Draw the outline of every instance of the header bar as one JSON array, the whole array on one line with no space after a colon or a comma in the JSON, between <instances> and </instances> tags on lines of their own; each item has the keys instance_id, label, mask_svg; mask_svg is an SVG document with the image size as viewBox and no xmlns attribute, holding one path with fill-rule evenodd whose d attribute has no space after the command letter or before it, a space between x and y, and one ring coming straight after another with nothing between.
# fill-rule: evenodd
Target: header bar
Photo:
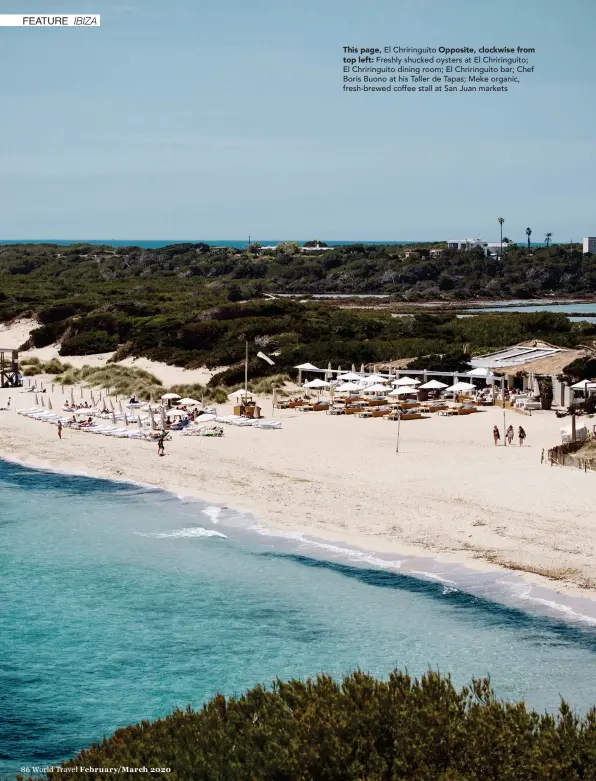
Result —
<instances>
[{"instance_id":1,"label":"header bar","mask_svg":"<svg viewBox=\"0 0 596 781\"><path fill-rule=\"evenodd\" d=\"M100 27L100 15L64 14L43 15L35 14L0 14L0 27Z\"/></svg>"}]
</instances>

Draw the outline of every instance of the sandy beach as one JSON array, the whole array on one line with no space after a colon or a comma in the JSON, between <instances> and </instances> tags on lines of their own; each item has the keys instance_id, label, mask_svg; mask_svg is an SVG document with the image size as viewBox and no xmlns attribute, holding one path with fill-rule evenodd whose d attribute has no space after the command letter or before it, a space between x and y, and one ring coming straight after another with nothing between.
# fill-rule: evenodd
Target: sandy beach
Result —
<instances>
[{"instance_id":1,"label":"sandy beach","mask_svg":"<svg viewBox=\"0 0 596 781\"><path fill-rule=\"evenodd\" d=\"M595 474L541 464L542 449L560 442L560 422L552 413L538 412L529 417L507 411L508 423L523 424L527 434L526 447L494 447L491 427L504 423L502 409L488 409L466 417L436 417L401 423L400 452L396 453L396 422L275 409L275 418L283 421L282 430L264 430L226 426L224 438L183 437L176 431L166 447L166 457L158 458L154 443L117 439L65 429L60 441L55 426L18 415L15 408L30 408L34 395L16 389L0 391L0 407L11 397L11 410L0 412L2 431L0 455L32 465L54 468L93 476L137 481L249 512L269 528L303 533L373 551L430 556L479 568L502 566L524 571L527 579L563 591L586 594L595 587L596 543ZM69 392L56 385L50 396L54 409L60 409ZM262 399L263 413L271 418L271 399ZM224 404L218 408L221 415L232 411Z\"/></svg>"}]
</instances>

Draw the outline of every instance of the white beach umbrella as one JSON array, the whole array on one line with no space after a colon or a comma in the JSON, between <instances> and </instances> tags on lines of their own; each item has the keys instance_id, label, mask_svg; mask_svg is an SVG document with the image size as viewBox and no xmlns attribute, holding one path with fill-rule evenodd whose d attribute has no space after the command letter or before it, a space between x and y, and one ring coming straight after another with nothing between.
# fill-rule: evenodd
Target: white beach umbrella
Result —
<instances>
[{"instance_id":1,"label":"white beach umbrella","mask_svg":"<svg viewBox=\"0 0 596 781\"><path fill-rule=\"evenodd\" d=\"M164 400L176 400L181 398L179 394L173 393L167 393L160 397Z\"/></svg>"},{"instance_id":2,"label":"white beach umbrella","mask_svg":"<svg viewBox=\"0 0 596 781\"><path fill-rule=\"evenodd\" d=\"M112 417L111 415L112 420L112 424L115 425L116 425L116 416L114 411L112 411Z\"/></svg>"},{"instance_id":3,"label":"white beach umbrella","mask_svg":"<svg viewBox=\"0 0 596 781\"><path fill-rule=\"evenodd\" d=\"M142 424L140 413L137 416L137 417L138 428L141 432L143 427Z\"/></svg>"},{"instance_id":4,"label":"white beach umbrella","mask_svg":"<svg viewBox=\"0 0 596 781\"><path fill-rule=\"evenodd\" d=\"M319 368L315 366L311 363L304 363L293 367L296 369L304 371L308 371L323 372L324 370Z\"/></svg>"},{"instance_id":5,"label":"white beach umbrella","mask_svg":"<svg viewBox=\"0 0 596 781\"><path fill-rule=\"evenodd\" d=\"M184 410L176 409L172 409L167 412L167 416L170 417L178 417L182 418L187 416L187 414Z\"/></svg>"},{"instance_id":6,"label":"white beach umbrella","mask_svg":"<svg viewBox=\"0 0 596 781\"><path fill-rule=\"evenodd\" d=\"M306 388L329 388L331 383L318 379L313 380L305 383L304 386Z\"/></svg>"},{"instance_id":7,"label":"white beach umbrella","mask_svg":"<svg viewBox=\"0 0 596 781\"><path fill-rule=\"evenodd\" d=\"M432 380L417 387L420 390L438 390L446 388L447 384L436 380Z\"/></svg>"},{"instance_id":8,"label":"white beach umbrella","mask_svg":"<svg viewBox=\"0 0 596 781\"><path fill-rule=\"evenodd\" d=\"M113 413L115 410L114 405L112 400L111 398L109 399L111 410Z\"/></svg>"},{"instance_id":9,"label":"white beach umbrella","mask_svg":"<svg viewBox=\"0 0 596 781\"><path fill-rule=\"evenodd\" d=\"M45 408L45 403L43 394L39 394L41 395L41 406Z\"/></svg>"},{"instance_id":10,"label":"white beach umbrella","mask_svg":"<svg viewBox=\"0 0 596 781\"><path fill-rule=\"evenodd\" d=\"M366 387L363 390L364 393L371 393L382 394L387 393L388 389L386 386L379 384L375 384Z\"/></svg>"},{"instance_id":11,"label":"white beach umbrella","mask_svg":"<svg viewBox=\"0 0 596 781\"><path fill-rule=\"evenodd\" d=\"M355 370L355 365L353 362L351 369L351 371L355 373L356 369Z\"/></svg>"},{"instance_id":12,"label":"white beach umbrella","mask_svg":"<svg viewBox=\"0 0 596 781\"><path fill-rule=\"evenodd\" d=\"M187 397L180 399L179 404L184 405L196 406L201 404L201 402L197 400L190 398L185 398Z\"/></svg>"},{"instance_id":13,"label":"white beach umbrella","mask_svg":"<svg viewBox=\"0 0 596 781\"><path fill-rule=\"evenodd\" d=\"M466 372L466 375L471 377L488 378L495 378L490 369L483 367L478 367Z\"/></svg>"},{"instance_id":14,"label":"white beach umbrella","mask_svg":"<svg viewBox=\"0 0 596 781\"><path fill-rule=\"evenodd\" d=\"M325 378L327 380L331 380L333 376L331 362L328 363L327 372Z\"/></svg>"},{"instance_id":15,"label":"white beach umbrella","mask_svg":"<svg viewBox=\"0 0 596 781\"><path fill-rule=\"evenodd\" d=\"M416 393L416 389L411 386L401 386L391 391L388 395L393 396L407 395L409 394Z\"/></svg>"},{"instance_id":16,"label":"white beach umbrella","mask_svg":"<svg viewBox=\"0 0 596 781\"><path fill-rule=\"evenodd\" d=\"M156 428L154 415L153 410L150 405L149 409L149 413L150 423L151 430L154 430Z\"/></svg>"},{"instance_id":17,"label":"white beach umbrella","mask_svg":"<svg viewBox=\"0 0 596 781\"><path fill-rule=\"evenodd\" d=\"M462 392L472 390L476 387L473 384L460 381L444 389L449 392Z\"/></svg>"},{"instance_id":18,"label":"white beach umbrella","mask_svg":"<svg viewBox=\"0 0 596 781\"><path fill-rule=\"evenodd\" d=\"M74 406L74 390L73 386L71 386L70 391L71 398L71 402Z\"/></svg>"},{"instance_id":19,"label":"white beach umbrella","mask_svg":"<svg viewBox=\"0 0 596 781\"><path fill-rule=\"evenodd\" d=\"M372 384L387 383L387 378L375 373L364 378L364 382Z\"/></svg>"},{"instance_id":20,"label":"white beach umbrella","mask_svg":"<svg viewBox=\"0 0 596 781\"><path fill-rule=\"evenodd\" d=\"M120 414L123 414L123 410L122 403L121 401L118 401L118 406Z\"/></svg>"},{"instance_id":21,"label":"white beach umbrella","mask_svg":"<svg viewBox=\"0 0 596 781\"><path fill-rule=\"evenodd\" d=\"M39 401L37 393L35 393L35 404L37 408L39 405Z\"/></svg>"},{"instance_id":22,"label":"white beach umbrella","mask_svg":"<svg viewBox=\"0 0 596 781\"><path fill-rule=\"evenodd\" d=\"M339 385L336 389L336 391L341 392L351 392L358 391L362 390L364 386L358 383L344 383Z\"/></svg>"},{"instance_id":23,"label":"white beach umbrella","mask_svg":"<svg viewBox=\"0 0 596 781\"><path fill-rule=\"evenodd\" d=\"M53 409L52 405L51 398L48 398L48 409L51 410Z\"/></svg>"},{"instance_id":24,"label":"white beach umbrella","mask_svg":"<svg viewBox=\"0 0 596 781\"><path fill-rule=\"evenodd\" d=\"M571 390L590 390L596 387L596 381L590 380L583 380L578 382L571 386Z\"/></svg>"},{"instance_id":25,"label":"white beach umbrella","mask_svg":"<svg viewBox=\"0 0 596 781\"><path fill-rule=\"evenodd\" d=\"M396 386L414 386L420 384L420 380L407 377L402 377L395 380L391 383Z\"/></svg>"},{"instance_id":26,"label":"white beach umbrella","mask_svg":"<svg viewBox=\"0 0 596 781\"><path fill-rule=\"evenodd\" d=\"M166 420L166 415L165 410L166 409L162 408L161 413L161 424L162 430L165 430L167 421Z\"/></svg>"},{"instance_id":27,"label":"white beach umbrella","mask_svg":"<svg viewBox=\"0 0 596 781\"><path fill-rule=\"evenodd\" d=\"M249 391L245 392L242 388L229 394L228 393L228 398L233 401L240 398L251 398L252 400L253 394Z\"/></svg>"},{"instance_id":28,"label":"white beach umbrella","mask_svg":"<svg viewBox=\"0 0 596 781\"><path fill-rule=\"evenodd\" d=\"M361 374L364 374L365 370L365 367L363 363L361 364L361 368L360 370Z\"/></svg>"},{"instance_id":29,"label":"white beach umbrella","mask_svg":"<svg viewBox=\"0 0 596 781\"><path fill-rule=\"evenodd\" d=\"M343 382L354 381L361 381L361 376L352 371L341 375L338 379Z\"/></svg>"}]
</instances>

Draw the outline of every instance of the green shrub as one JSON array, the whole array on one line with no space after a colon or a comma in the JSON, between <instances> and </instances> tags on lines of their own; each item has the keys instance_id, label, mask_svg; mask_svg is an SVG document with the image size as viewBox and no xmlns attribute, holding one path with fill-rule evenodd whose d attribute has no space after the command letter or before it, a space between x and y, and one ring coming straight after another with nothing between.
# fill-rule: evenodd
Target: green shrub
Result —
<instances>
[{"instance_id":1,"label":"green shrub","mask_svg":"<svg viewBox=\"0 0 596 781\"><path fill-rule=\"evenodd\" d=\"M41 362L38 357L34 356L35 357L19 357L19 363L21 367L33 365L40 366Z\"/></svg>"},{"instance_id":2,"label":"green shrub","mask_svg":"<svg viewBox=\"0 0 596 781\"><path fill-rule=\"evenodd\" d=\"M31 331L30 338L34 347L39 348L51 345L57 342L68 327L68 323L65 321L60 321L41 326Z\"/></svg>"},{"instance_id":3,"label":"green shrub","mask_svg":"<svg viewBox=\"0 0 596 781\"><path fill-rule=\"evenodd\" d=\"M48 374L58 375L63 373L72 368L70 364L66 363L62 363L57 359L55 358L43 364L43 373Z\"/></svg>"},{"instance_id":4,"label":"green shrub","mask_svg":"<svg viewBox=\"0 0 596 781\"><path fill-rule=\"evenodd\" d=\"M209 389L207 396L208 400L213 402L217 404L223 404L230 400L228 398L228 393L225 388L217 387L213 389Z\"/></svg>"},{"instance_id":5,"label":"green shrub","mask_svg":"<svg viewBox=\"0 0 596 781\"><path fill-rule=\"evenodd\" d=\"M53 781L64 778L64 768L75 779L94 779L99 776L74 769L78 767L152 767L171 768L157 777L177 781L410 781L576 781L596 778L596 710L580 720L563 701L557 717L528 710L523 702L512 704L497 700L488 680L477 680L458 691L449 678L431 671L418 680L396 670L384 682L357 671L338 682L323 674L315 680L275 682L270 690L257 686L239 698L216 696L198 712L178 710L166 718L120 729L110 738L89 748L47 775ZM133 772L122 772L119 777L125 780L139 777Z\"/></svg>"},{"instance_id":6,"label":"green shrub","mask_svg":"<svg viewBox=\"0 0 596 781\"><path fill-rule=\"evenodd\" d=\"M22 374L27 377L29 376L33 376L41 374L42 372L41 366L38 364L30 364L32 365L25 366L22 370Z\"/></svg>"},{"instance_id":7,"label":"green shrub","mask_svg":"<svg viewBox=\"0 0 596 781\"><path fill-rule=\"evenodd\" d=\"M109 352L114 351L118 346L118 334L110 334L106 331L89 331L80 333L68 338L63 342L59 352L60 356L75 355L84 355Z\"/></svg>"}]
</instances>

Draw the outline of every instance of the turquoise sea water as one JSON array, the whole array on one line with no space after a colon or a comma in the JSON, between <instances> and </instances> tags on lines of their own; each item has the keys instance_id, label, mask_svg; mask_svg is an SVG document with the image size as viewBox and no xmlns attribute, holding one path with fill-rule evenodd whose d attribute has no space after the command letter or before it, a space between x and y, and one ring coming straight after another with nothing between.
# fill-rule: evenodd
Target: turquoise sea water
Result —
<instances>
[{"instance_id":1,"label":"turquoise sea water","mask_svg":"<svg viewBox=\"0 0 596 781\"><path fill-rule=\"evenodd\" d=\"M305 677L323 671L338 675L359 668L383 676L396 665L418 675L430 667L452 673L458 685L490 673L497 692L505 698L524 698L536 708L556 710L561 694L581 711L596 701L596 627L565 607L563 614L576 619L573 624L518 609L529 591L501 574L475 578L430 568L426 578L412 574L423 564L410 562L409 574L401 571L397 560L351 553L337 546L318 547L293 534L283 538L260 533L251 517L142 487L32 470L0 460L0 606L0 774L12 774L24 765L43 765L64 759L121 725L165 715L176 706L199 705L219 691L230 695L275 677ZM502 582L507 606L491 600ZM534 604L551 605L545 598Z\"/></svg>"}]
</instances>

